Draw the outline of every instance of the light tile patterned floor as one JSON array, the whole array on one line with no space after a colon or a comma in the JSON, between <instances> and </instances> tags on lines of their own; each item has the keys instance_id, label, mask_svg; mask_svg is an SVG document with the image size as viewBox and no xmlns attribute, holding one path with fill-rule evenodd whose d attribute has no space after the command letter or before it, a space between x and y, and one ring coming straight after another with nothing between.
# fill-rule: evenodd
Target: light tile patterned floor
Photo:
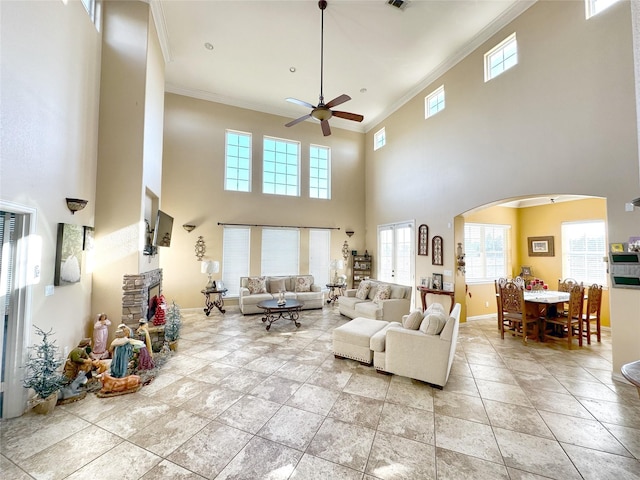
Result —
<instances>
[{"instance_id":1,"label":"light tile patterned floor","mask_svg":"<svg viewBox=\"0 0 640 480\"><path fill-rule=\"evenodd\" d=\"M206 318L199 310L184 311L185 323L179 351L164 367L156 380L135 394L103 399L91 394L80 402L58 407L50 417L31 414L1 422L0 469L2 479L288 479L539 479L640 479L640 399L635 388L611 379L611 344L606 331L602 343L567 352L565 344L524 344L511 337L501 340L494 319L461 324L457 353L449 382L443 391L402 377L381 375L355 361L334 359L331 350L331 331L348 320L337 313L337 307L328 306L323 310L303 311L299 330L291 322L277 321L267 333L258 315L243 317L234 307Z\"/></svg>"}]
</instances>

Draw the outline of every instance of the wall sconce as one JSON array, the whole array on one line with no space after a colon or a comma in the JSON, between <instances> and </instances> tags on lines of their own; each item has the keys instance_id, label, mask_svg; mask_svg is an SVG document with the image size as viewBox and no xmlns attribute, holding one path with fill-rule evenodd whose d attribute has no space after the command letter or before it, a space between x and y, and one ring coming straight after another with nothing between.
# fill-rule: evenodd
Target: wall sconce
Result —
<instances>
[{"instance_id":1,"label":"wall sconce","mask_svg":"<svg viewBox=\"0 0 640 480\"><path fill-rule=\"evenodd\" d=\"M198 261L201 261L206 251L206 245L203 237L199 236L197 241L195 245L195 254Z\"/></svg>"},{"instance_id":2,"label":"wall sconce","mask_svg":"<svg viewBox=\"0 0 640 480\"><path fill-rule=\"evenodd\" d=\"M196 227L196 225L190 224L183 224L182 226L184 230L188 232L189 233L193 231Z\"/></svg>"},{"instance_id":3,"label":"wall sconce","mask_svg":"<svg viewBox=\"0 0 640 480\"><path fill-rule=\"evenodd\" d=\"M88 200L79 199L73 198L66 198L66 203L69 210L71 211L72 215L77 211L84 209L88 202Z\"/></svg>"},{"instance_id":4,"label":"wall sconce","mask_svg":"<svg viewBox=\"0 0 640 480\"><path fill-rule=\"evenodd\" d=\"M349 254L349 246L346 240L345 240L343 245L342 248L342 255L345 261L347 261Z\"/></svg>"},{"instance_id":5,"label":"wall sconce","mask_svg":"<svg viewBox=\"0 0 640 480\"><path fill-rule=\"evenodd\" d=\"M457 244L456 259L457 265L457 269L460 273L465 274L465 253L463 252L463 248L461 243L460 242Z\"/></svg>"},{"instance_id":6,"label":"wall sconce","mask_svg":"<svg viewBox=\"0 0 640 480\"><path fill-rule=\"evenodd\" d=\"M352 230L346 230L345 232L349 238L350 237L354 234L354 231Z\"/></svg>"},{"instance_id":7,"label":"wall sconce","mask_svg":"<svg viewBox=\"0 0 640 480\"><path fill-rule=\"evenodd\" d=\"M208 282L205 289L216 289L216 283L213 279L213 274L220 272L220 265L219 261L207 260L201 262L201 273L208 275Z\"/></svg>"}]
</instances>

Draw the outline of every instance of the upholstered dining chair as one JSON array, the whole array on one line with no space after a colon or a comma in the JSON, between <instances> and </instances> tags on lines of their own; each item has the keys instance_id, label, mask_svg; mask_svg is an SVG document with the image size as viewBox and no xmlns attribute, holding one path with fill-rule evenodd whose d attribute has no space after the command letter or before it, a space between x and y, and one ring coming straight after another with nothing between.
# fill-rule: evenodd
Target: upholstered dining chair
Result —
<instances>
[{"instance_id":1,"label":"upholstered dining chair","mask_svg":"<svg viewBox=\"0 0 640 480\"><path fill-rule=\"evenodd\" d=\"M496 285L499 291L499 300L501 304L499 310L499 314L501 333L501 338L504 339L505 325L509 327L513 335L522 335L523 343L527 343L529 336L533 335L535 339L539 339L539 318L527 312L524 297L524 285L517 285L512 281L507 281L503 286L496 281Z\"/></svg>"},{"instance_id":2,"label":"upholstered dining chair","mask_svg":"<svg viewBox=\"0 0 640 480\"><path fill-rule=\"evenodd\" d=\"M591 335L596 334L598 342L601 342L601 324L600 320L602 297L602 286L597 284L592 284L587 291L587 303L586 310L583 312L580 330L581 335L586 338L589 345L591 344ZM591 328L592 322L595 322L595 332L592 333Z\"/></svg>"},{"instance_id":3,"label":"upholstered dining chair","mask_svg":"<svg viewBox=\"0 0 640 480\"><path fill-rule=\"evenodd\" d=\"M576 283L569 292L570 296L568 306L567 314L565 315L560 312L555 316L545 317L543 319L542 340L546 341L547 326L555 327L559 331L561 335L566 335L568 343L568 348L571 349L573 344L573 340L577 335L579 346L583 345L582 336L579 332L581 327L584 298L584 287Z\"/></svg>"}]
</instances>

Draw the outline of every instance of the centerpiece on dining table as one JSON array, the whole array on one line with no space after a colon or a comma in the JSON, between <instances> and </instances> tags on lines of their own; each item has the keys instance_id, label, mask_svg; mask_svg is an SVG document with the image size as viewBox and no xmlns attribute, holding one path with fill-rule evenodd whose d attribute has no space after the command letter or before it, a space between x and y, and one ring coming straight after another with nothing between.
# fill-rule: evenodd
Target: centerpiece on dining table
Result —
<instances>
[{"instance_id":1,"label":"centerpiece on dining table","mask_svg":"<svg viewBox=\"0 0 640 480\"><path fill-rule=\"evenodd\" d=\"M540 279L534 278L536 279L531 280L529 284L526 287L527 290L532 291L541 291L546 290L548 289L548 285L544 283L544 281Z\"/></svg>"}]
</instances>

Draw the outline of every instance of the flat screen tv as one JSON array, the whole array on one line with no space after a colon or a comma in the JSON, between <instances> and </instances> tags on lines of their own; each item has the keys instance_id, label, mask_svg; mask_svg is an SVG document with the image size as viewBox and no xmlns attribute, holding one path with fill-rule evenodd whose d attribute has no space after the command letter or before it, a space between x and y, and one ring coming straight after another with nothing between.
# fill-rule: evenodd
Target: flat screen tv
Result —
<instances>
[{"instance_id":1,"label":"flat screen tv","mask_svg":"<svg viewBox=\"0 0 640 480\"><path fill-rule=\"evenodd\" d=\"M158 210L153 237L152 245L156 247L169 247L171 243L171 239L173 222L173 217L162 211Z\"/></svg>"}]
</instances>

